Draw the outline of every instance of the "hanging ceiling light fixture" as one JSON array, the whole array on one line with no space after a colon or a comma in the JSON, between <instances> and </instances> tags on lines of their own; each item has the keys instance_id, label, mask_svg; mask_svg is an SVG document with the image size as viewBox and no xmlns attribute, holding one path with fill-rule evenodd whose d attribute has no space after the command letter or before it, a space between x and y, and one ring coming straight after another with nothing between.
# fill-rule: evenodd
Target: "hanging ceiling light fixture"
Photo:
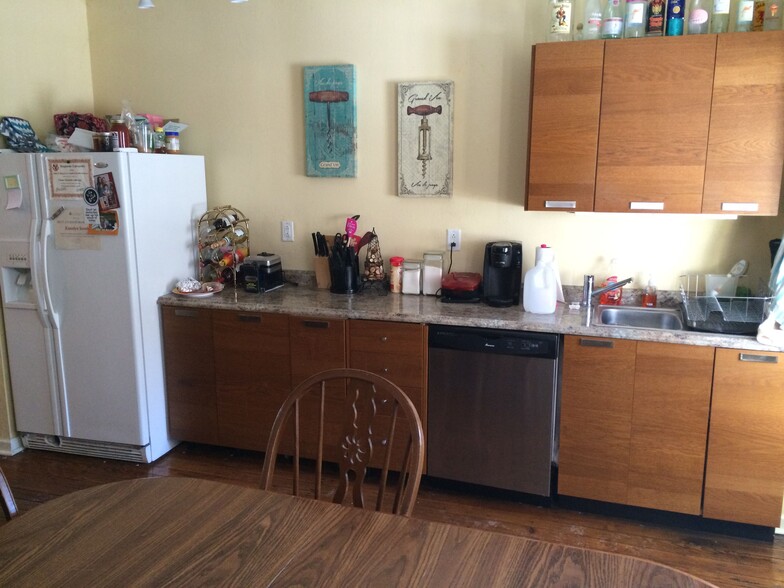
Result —
<instances>
[{"instance_id":1,"label":"hanging ceiling light fixture","mask_svg":"<svg viewBox=\"0 0 784 588\"><path fill-rule=\"evenodd\" d=\"M147 9L154 8L155 6L152 1L153 0L139 0L138 5L138 9Z\"/></svg>"}]
</instances>

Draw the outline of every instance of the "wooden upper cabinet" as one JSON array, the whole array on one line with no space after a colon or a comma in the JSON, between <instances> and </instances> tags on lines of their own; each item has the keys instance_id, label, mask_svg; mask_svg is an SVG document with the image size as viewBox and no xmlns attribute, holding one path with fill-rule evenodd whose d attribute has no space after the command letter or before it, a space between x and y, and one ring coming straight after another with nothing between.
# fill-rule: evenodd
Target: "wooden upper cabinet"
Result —
<instances>
[{"instance_id":1,"label":"wooden upper cabinet","mask_svg":"<svg viewBox=\"0 0 784 588\"><path fill-rule=\"evenodd\" d=\"M533 55L531 106L528 160L528 185L526 206L528 210L555 210L592 211L594 207L594 191L604 48L602 40L580 43L554 43L535 45Z\"/></svg>"},{"instance_id":2,"label":"wooden upper cabinet","mask_svg":"<svg viewBox=\"0 0 784 588\"><path fill-rule=\"evenodd\" d=\"M719 35L717 49L710 131L703 203L703 213L726 213L777 216L784 161L784 31L772 31L750 35L743 33Z\"/></svg>"},{"instance_id":3,"label":"wooden upper cabinet","mask_svg":"<svg viewBox=\"0 0 784 588\"><path fill-rule=\"evenodd\" d=\"M784 374L784 353L717 349L705 480L703 517L773 527L780 525L784 492Z\"/></svg>"},{"instance_id":4,"label":"wooden upper cabinet","mask_svg":"<svg viewBox=\"0 0 784 588\"><path fill-rule=\"evenodd\" d=\"M695 35L693 36L619 40L605 43L605 51L596 186L595 211L630 212L641 210L652 212L699 213L701 210L710 117L717 35Z\"/></svg>"}]
</instances>

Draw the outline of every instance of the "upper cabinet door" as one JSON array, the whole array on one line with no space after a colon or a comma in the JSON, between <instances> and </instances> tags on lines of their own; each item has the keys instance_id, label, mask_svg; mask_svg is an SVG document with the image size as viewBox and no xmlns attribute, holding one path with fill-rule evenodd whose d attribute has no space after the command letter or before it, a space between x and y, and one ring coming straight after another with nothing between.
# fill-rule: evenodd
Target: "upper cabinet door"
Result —
<instances>
[{"instance_id":1,"label":"upper cabinet door","mask_svg":"<svg viewBox=\"0 0 784 588\"><path fill-rule=\"evenodd\" d=\"M596 187L595 210L607 212L633 212L639 210L654 212L701 213L717 35L695 35L675 38L669 37L609 41L605 43L604 69Z\"/></svg>"},{"instance_id":2,"label":"upper cabinet door","mask_svg":"<svg viewBox=\"0 0 784 588\"><path fill-rule=\"evenodd\" d=\"M597 145L602 84L604 41L541 44L534 46L529 142L527 210L547 210L593 211Z\"/></svg>"},{"instance_id":3,"label":"upper cabinet door","mask_svg":"<svg viewBox=\"0 0 784 588\"><path fill-rule=\"evenodd\" d=\"M703 207L703 213L727 213L776 216L778 212L784 157L784 32L772 31L763 33L747 34L743 33L719 35L718 40Z\"/></svg>"}]
</instances>

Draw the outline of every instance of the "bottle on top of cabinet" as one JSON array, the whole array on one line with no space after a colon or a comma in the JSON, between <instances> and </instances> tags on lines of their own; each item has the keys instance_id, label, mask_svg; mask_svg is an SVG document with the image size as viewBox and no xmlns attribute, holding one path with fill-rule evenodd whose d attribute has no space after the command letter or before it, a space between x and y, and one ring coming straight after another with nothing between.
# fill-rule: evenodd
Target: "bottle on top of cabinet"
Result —
<instances>
[{"instance_id":1,"label":"bottle on top of cabinet","mask_svg":"<svg viewBox=\"0 0 784 588\"><path fill-rule=\"evenodd\" d=\"M730 13L730 0L713 0L710 21L710 33L724 33L729 31Z\"/></svg>"},{"instance_id":2,"label":"bottle on top of cabinet","mask_svg":"<svg viewBox=\"0 0 784 588\"><path fill-rule=\"evenodd\" d=\"M752 23L754 15L754 0L739 0L737 7L737 16L735 26L735 32L750 32L752 29Z\"/></svg>"},{"instance_id":3,"label":"bottle on top of cabinet","mask_svg":"<svg viewBox=\"0 0 784 588\"><path fill-rule=\"evenodd\" d=\"M684 13L685 11L684 0L668 0L667 5L667 13L666 30L665 34L668 36L679 36L683 35L684 23Z\"/></svg>"},{"instance_id":4,"label":"bottle on top of cabinet","mask_svg":"<svg viewBox=\"0 0 784 588\"><path fill-rule=\"evenodd\" d=\"M661 36L664 34L665 24L665 10L666 4L665 0L649 0L646 18L646 36Z\"/></svg>"},{"instance_id":5,"label":"bottle on top of cabinet","mask_svg":"<svg viewBox=\"0 0 784 588\"><path fill-rule=\"evenodd\" d=\"M624 17L623 8L621 0L607 0L602 15L602 20L601 39L615 39L623 37Z\"/></svg>"},{"instance_id":6,"label":"bottle on top of cabinet","mask_svg":"<svg viewBox=\"0 0 784 588\"><path fill-rule=\"evenodd\" d=\"M547 0L549 24L548 31L548 41L571 41L573 37L573 2L570 0Z\"/></svg>"},{"instance_id":7,"label":"bottle on top of cabinet","mask_svg":"<svg viewBox=\"0 0 784 588\"><path fill-rule=\"evenodd\" d=\"M690 5L688 21L688 32L690 35L697 34L707 34L709 31L709 13L708 9L710 0L691 0Z\"/></svg>"},{"instance_id":8,"label":"bottle on top of cabinet","mask_svg":"<svg viewBox=\"0 0 784 588\"><path fill-rule=\"evenodd\" d=\"M646 21L648 4L647 0L627 0L626 5L626 13L624 25L624 38L637 38L646 36Z\"/></svg>"},{"instance_id":9,"label":"bottle on top of cabinet","mask_svg":"<svg viewBox=\"0 0 784 588\"><path fill-rule=\"evenodd\" d=\"M587 0L584 11L584 19L582 31L582 38L585 40L599 39L601 35L602 17L602 10L600 0Z\"/></svg>"}]
</instances>

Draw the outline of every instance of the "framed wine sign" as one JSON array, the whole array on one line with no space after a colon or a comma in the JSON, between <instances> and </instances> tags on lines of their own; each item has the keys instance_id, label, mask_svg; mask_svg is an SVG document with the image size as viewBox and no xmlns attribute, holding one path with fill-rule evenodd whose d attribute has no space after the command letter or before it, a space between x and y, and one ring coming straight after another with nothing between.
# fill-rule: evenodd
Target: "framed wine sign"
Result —
<instances>
[{"instance_id":1,"label":"framed wine sign","mask_svg":"<svg viewBox=\"0 0 784 588\"><path fill-rule=\"evenodd\" d=\"M453 174L453 81L398 83L398 195L404 197L448 197L452 195Z\"/></svg>"}]
</instances>

